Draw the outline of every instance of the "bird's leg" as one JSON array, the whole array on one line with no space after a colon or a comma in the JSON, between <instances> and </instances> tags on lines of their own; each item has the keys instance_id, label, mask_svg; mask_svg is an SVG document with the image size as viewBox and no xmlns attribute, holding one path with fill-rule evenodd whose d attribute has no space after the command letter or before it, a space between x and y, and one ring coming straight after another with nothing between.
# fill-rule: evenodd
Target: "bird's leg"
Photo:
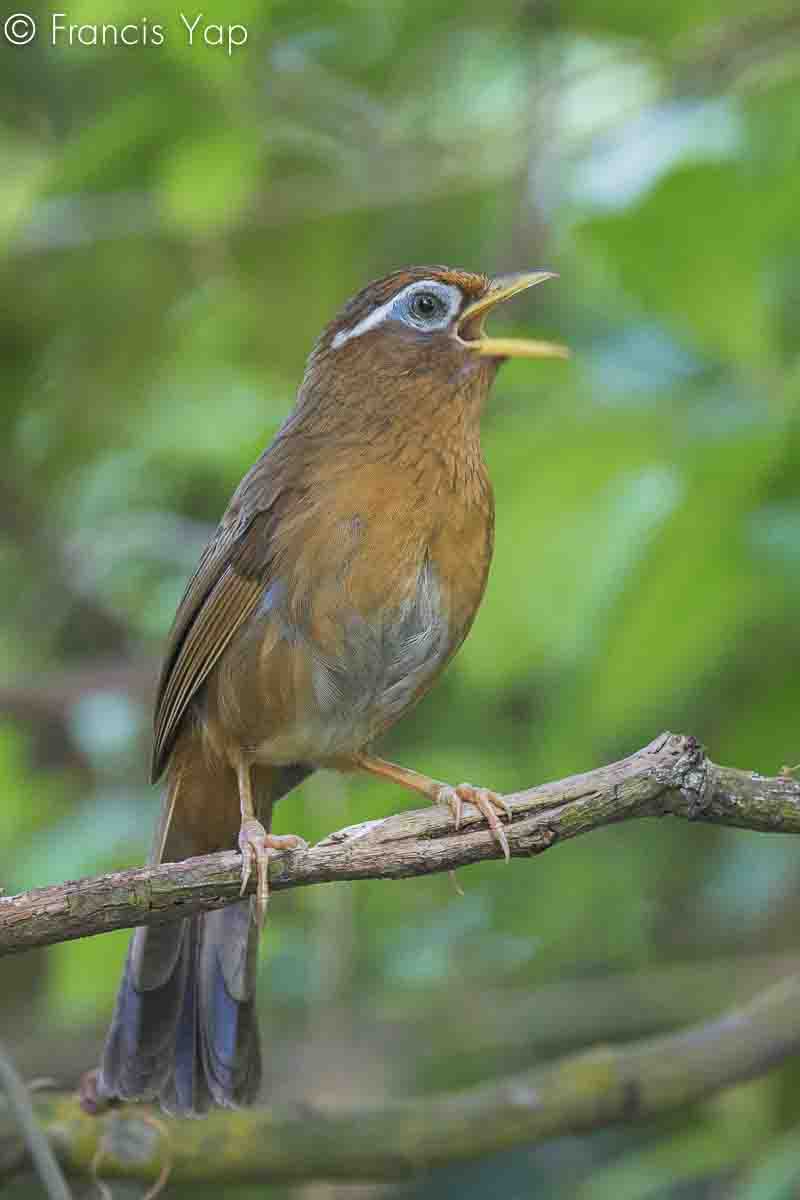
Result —
<instances>
[{"instance_id":1,"label":"bird's leg","mask_svg":"<svg viewBox=\"0 0 800 1200\"><path fill-rule=\"evenodd\" d=\"M503 813L511 820L511 809L504 797L490 790L463 783L455 787L435 780L415 771L367 754L359 754L352 757L352 764L355 768L391 781L425 796L434 803L444 803L449 807L453 815L456 831L460 828L464 802L471 803L484 816L495 839L500 846L506 859L511 859L507 837L498 814Z\"/></svg>"},{"instance_id":2,"label":"bird's leg","mask_svg":"<svg viewBox=\"0 0 800 1200\"><path fill-rule=\"evenodd\" d=\"M269 897L269 859L278 852L307 847L304 839L294 835L274 835L270 831L272 803L265 814L266 827L256 816L252 785L251 768L249 763L241 758L236 766L240 800L241 822L238 843L243 860L241 895L245 893L252 870L255 868L257 880L256 901L256 920L260 928L264 925Z\"/></svg>"}]
</instances>

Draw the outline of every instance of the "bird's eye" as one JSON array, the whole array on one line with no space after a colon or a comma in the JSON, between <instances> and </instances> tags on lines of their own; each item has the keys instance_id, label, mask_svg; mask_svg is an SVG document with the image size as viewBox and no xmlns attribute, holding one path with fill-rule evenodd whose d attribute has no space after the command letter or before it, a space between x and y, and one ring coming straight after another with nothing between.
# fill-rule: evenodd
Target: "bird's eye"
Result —
<instances>
[{"instance_id":1,"label":"bird's eye","mask_svg":"<svg viewBox=\"0 0 800 1200\"><path fill-rule=\"evenodd\" d=\"M433 292L425 291L419 291L411 298L410 309L412 316L421 322L426 323L442 318L447 313L447 306L441 298Z\"/></svg>"}]
</instances>

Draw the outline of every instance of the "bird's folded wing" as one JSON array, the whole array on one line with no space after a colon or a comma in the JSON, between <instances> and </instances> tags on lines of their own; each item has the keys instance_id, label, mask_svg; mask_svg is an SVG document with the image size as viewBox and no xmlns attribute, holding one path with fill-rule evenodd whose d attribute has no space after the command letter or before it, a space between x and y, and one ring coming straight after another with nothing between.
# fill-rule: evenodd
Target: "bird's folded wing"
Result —
<instances>
[{"instance_id":1,"label":"bird's folded wing","mask_svg":"<svg viewBox=\"0 0 800 1200\"><path fill-rule=\"evenodd\" d=\"M159 685L155 721L152 778L157 779L162 772L187 706L237 632L257 607L268 579L271 529L275 518L272 507L240 518L227 528L223 525L205 551L180 604L169 638Z\"/></svg>"}]
</instances>

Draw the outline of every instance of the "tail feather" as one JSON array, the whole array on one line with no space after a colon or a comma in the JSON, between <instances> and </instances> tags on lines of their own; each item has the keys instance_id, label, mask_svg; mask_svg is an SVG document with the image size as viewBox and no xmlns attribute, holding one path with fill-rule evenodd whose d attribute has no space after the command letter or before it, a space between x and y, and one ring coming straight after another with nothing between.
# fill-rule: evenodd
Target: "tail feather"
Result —
<instances>
[{"instance_id":1,"label":"tail feather","mask_svg":"<svg viewBox=\"0 0 800 1200\"><path fill-rule=\"evenodd\" d=\"M261 1058L255 998L256 957L258 938L254 901L248 900L233 906L204 915L198 975L199 985L199 1009L202 1016L200 1045L205 1078L215 1103L221 1105L245 1105L255 1099L261 1076Z\"/></svg>"},{"instance_id":2,"label":"tail feather","mask_svg":"<svg viewBox=\"0 0 800 1200\"><path fill-rule=\"evenodd\" d=\"M261 1081L261 1062L255 993L258 935L253 903L249 898L225 908L167 924L137 929L133 935L117 1002L97 1078L97 1095L109 1099L158 1099L166 1110L184 1115L201 1114L214 1104L235 1107L254 1101ZM188 735L175 746L162 822L156 837L153 861L172 861L233 846L239 826L238 792L233 771L212 770ZM259 817L268 828L273 802L309 773L299 768L256 771Z\"/></svg>"},{"instance_id":3,"label":"tail feather","mask_svg":"<svg viewBox=\"0 0 800 1200\"><path fill-rule=\"evenodd\" d=\"M159 1095L171 1074L175 1030L181 1018L190 972L190 930L188 920L136 930L131 941L111 1027L107 1037L98 1080L98 1094L125 1099L152 1099Z\"/></svg>"},{"instance_id":4,"label":"tail feather","mask_svg":"<svg viewBox=\"0 0 800 1200\"><path fill-rule=\"evenodd\" d=\"M199 1047L202 1029L198 998L199 988L198 949L201 938L203 917L199 916L188 921L186 953L187 966L181 1008L172 1033L172 1043L168 1048L169 1069L159 1090L159 1099L165 1111L179 1115L199 1115L211 1108L212 1098L206 1079Z\"/></svg>"}]
</instances>

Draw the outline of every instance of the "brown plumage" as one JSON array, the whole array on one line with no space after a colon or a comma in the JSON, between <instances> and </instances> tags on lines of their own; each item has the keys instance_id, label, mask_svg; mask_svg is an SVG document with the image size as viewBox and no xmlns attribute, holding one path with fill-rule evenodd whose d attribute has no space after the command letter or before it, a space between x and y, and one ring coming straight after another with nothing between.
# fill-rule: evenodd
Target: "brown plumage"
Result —
<instances>
[{"instance_id":1,"label":"brown plumage","mask_svg":"<svg viewBox=\"0 0 800 1200\"><path fill-rule=\"evenodd\" d=\"M202 1112L210 1103L239 1104L254 1098L261 1073L254 1005L255 951L266 905L269 856L302 844L301 839L270 835L271 807L319 765L376 773L450 805L458 822L462 801L476 803L506 856L509 850L498 816L504 805L492 792L463 785L455 789L369 755L367 746L425 694L466 637L482 597L492 551L494 514L492 492L480 449L479 412L504 357L563 355L560 346L485 337L482 318L493 305L549 276L543 272L499 280L438 266L403 270L371 284L351 300L322 334L308 362L294 411L238 488L181 601L166 648L156 711L152 777L168 771L165 803L152 860L169 861L239 845L243 855L243 888L252 869L258 876L256 899L176 924L136 930L96 1085L98 1097L155 1097L176 1112Z\"/></svg>"}]
</instances>

